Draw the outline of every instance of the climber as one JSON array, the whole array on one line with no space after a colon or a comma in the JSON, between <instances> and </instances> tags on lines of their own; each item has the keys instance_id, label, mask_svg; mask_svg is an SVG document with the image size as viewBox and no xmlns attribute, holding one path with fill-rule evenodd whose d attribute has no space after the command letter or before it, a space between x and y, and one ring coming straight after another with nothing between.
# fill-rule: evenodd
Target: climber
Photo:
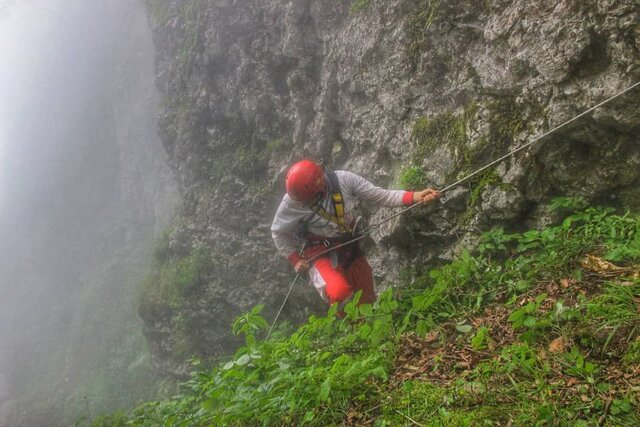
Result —
<instances>
[{"instance_id":1,"label":"climber","mask_svg":"<svg viewBox=\"0 0 640 427\"><path fill-rule=\"evenodd\" d=\"M358 201L367 202L375 206L398 207L412 205L419 202L430 203L440 198L440 192L430 188L417 192L398 190L386 190L375 186L360 176L347 171L326 172L317 164L309 160L303 160L291 166L286 177L286 192L275 215L271 228L272 236L279 253L288 259L298 274L308 271L313 284L324 301L330 304L346 302L358 290L362 291L360 303L372 303L376 300L372 270L357 241L315 258L319 254L330 248L353 239L356 220L354 210ZM302 242L302 250L298 249L297 241Z\"/></svg>"}]
</instances>

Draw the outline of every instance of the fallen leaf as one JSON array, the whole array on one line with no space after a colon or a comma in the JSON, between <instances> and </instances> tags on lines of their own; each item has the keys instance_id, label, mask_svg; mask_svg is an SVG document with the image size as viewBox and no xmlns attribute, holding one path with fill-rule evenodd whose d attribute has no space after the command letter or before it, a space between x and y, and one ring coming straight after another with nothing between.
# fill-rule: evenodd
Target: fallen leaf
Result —
<instances>
[{"instance_id":1,"label":"fallen leaf","mask_svg":"<svg viewBox=\"0 0 640 427\"><path fill-rule=\"evenodd\" d=\"M599 257L587 253L581 262L581 266L586 269L592 271L598 272L607 271L624 270L623 268L615 265Z\"/></svg>"},{"instance_id":2,"label":"fallen leaf","mask_svg":"<svg viewBox=\"0 0 640 427\"><path fill-rule=\"evenodd\" d=\"M581 266L585 269L607 277L614 277L622 275L633 277L633 278L640 277L640 270L637 265L630 267L621 267L613 264L603 259L593 255L588 254L581 260Z\"/></svg>"},{"instance_id":3,"label":"fallen leaf","mask_svg":"<svg viewBox=\"0 0 640 427\"><path fill-rule=\"evenodd\" d=\"M566 344L565 343L563 339L563 337L559 337L555 339L549 344L548 351L555 354L561 353L565 351Z\"/></svg>"},{"instance_id":4,"label":"fallen leaf","mask_svg":"<svg viewBox=\"0 0 640 427\"><path fill-rule=\"evenodd\" d=\"M566 279L561 279L560 282L561 286L566 289L567 288L570 286L570 280L565 278Z\"/></svg>"},{"instance_id":5,"label":"fallen leaf","mask_svg":"<svg viewBox=\"0 0 640 427\"><path fill-rule=\"evenodd\" d=\"M438 331L434 330L434 331L429 332L425 337L424 339L426 343L431 343L435 341L438 336Z\"/></svg>"}]
</instances>

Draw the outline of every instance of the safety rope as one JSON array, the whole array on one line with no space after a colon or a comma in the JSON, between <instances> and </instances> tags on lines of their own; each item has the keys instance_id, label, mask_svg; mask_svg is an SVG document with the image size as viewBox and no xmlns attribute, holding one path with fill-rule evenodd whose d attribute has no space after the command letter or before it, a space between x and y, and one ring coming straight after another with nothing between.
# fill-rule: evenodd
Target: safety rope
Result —
<instances>
[{"instance_id":1,"label":"safety rope","mask_svg":"<svg viewBox=\"0 0 640 427\"><path fill-rule=\"evenodd\" d=\"M285 298L268 332L267 336L265 340L266 341L268 340L277 321L282 311L295 284L300 276L300 275L299 271L296 275L289 288Z\"/></svg>"},{"instance_id":2,"label":"safety rope","mask_svg":"<svg viewBox=\"0 0 640 427\"><path fill-rule=\"evenodd\" d=\"M574 117L557 126L529 142L517 148L471 173L457 181L443 188L439 193L443 193L477 175L487 169L499 163L524 149L529 147L546 137L600 107L621 96L640 85L640 80L634 84L621 91ZM377 224L371 226L366 230L371 230L378 227L394 218L399 216L412 209L420 205L425 202L419 202L400 211Z\"/></svg>"},{"instance_id":3,"label":"safety rope","mask_svg":"<svg viewBox=\"0 0 640 427\"><path fill-rule=\"evenodd\" d=\"M541 140L562 128L588 114L598 108L606 104L630 91L640 85L640 80L632 85L568 120L528 142L458 180L438 191L442 194L475 176L487 169L497 164ZM426 201L420 201L375 224L368 227L364 230L356 237L344 243L331 247L307 260L309 264L319 257L336 250L356 242L365 238L375 230L384 224L418 206L422 205ZM300 275L298 272L296 276L289 288L289 290L270 328L266 339L268 339L287 301L292 289Z\"/></svg>"}]
</instances>

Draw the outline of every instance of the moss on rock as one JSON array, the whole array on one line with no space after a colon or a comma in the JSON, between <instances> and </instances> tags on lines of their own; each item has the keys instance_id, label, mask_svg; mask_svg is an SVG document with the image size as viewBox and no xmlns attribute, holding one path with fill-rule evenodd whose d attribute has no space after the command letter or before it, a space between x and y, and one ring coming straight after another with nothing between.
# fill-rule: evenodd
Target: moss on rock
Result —
<instances>
[{"instance_id":1,"label":"moss on rock","mask_svg":"<svg viewBox=\"0 0 640 427\"><path fill-rule=\"evenodd\" d=\"M398 183L400 188L406 190L420 190L424 187L426 183L426 179L424 171L418 166L413 165L403 169L400 173Z\"/></svg>"},{"instance_id":2,"label":"moss on rock","mask_svg":"<svg viewBox=\"0 0 640 427\"><path fill-rule=\"evenodd\" d=\"M628 210L635 213L640 213L640 186L635 185L624 189L620 191L619 196L621 202L624 209Z\"/></svg>"},{"instance_id":3,"label":"moss on rock","mask_svg":"<svg viewBox=\"0 0 640 427\"><path fill-rule=\"evenodd\" d=\"M418 176L418 168L424 158L439 147L445 147L450 151L454 166L445 178L445 182L450 183L463 178L507 153L520 134L529 130L529 123L543 117L544 111L541 105L534 101L525 102L511 95L491 98L482 102L472 102L466 105L461 112L447 111L433 117L420 117L413 123L412 138L414 149L411 155L414 165L402 171L399 182L407 184L409 179ZM481 201L483 192L490 186L497 186L506 191L512 187L503 183L495 168L490 168L466 181L470 189L467 211L462 216L462 223L469 223ZM485 131L473 141L471 135L474 129L479 128L480 120L486 120Z\"/></svg>"},{"instance_id":4,"label":"moss on rock","mask_svg":"<svg viewBox=\"0 0 640 427\"><path fill-rule=\"evenodd\" d=\"M431 151L437 147L443 145L456 149L460 149L467 142L466 129L466 122L464 118L459 118L452 112L445 112L430 119L427 117L418 118L414 124L412 132L412 138L416 147L415 156L418 160L422 160Z\"/></svg>"},{"instance_id":5,"label":"moss on rock","mask_svg":"<svg viewBox=\"0 0 640 427\"><path fill-rule=\"evenodd\" d=\"M145 306L163 306L173 309L178 309L187 295L203 283L206 275L213 266L211 251L207 248L201 247L192 250L187 256L178 257L169 255L168 249L157 249L156 253L163 254L156 261L151 271L143 281L140 299L140 307L144 311Z\"/></svg>"},{"instance_id":6,"label":"moss on rock","mask_svg":"<svg viewBox=\"0 0 640 427\"><path fill-rule=\"evenodd\" d=\"M419 0L415 13L409 19L407 30L409 43L407 44L405 54L410 65L415 68L417 66L420 56L428 49L429 43L429 31L432 25L438 18L438 12L439 0Z\"/></svg>"}]
</instances>

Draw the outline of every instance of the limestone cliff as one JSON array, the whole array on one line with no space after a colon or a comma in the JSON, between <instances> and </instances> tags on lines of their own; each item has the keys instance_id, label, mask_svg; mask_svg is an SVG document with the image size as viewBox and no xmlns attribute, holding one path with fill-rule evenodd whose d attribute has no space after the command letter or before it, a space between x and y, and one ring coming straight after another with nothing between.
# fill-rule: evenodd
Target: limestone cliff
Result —
<instances>
[{"instance_id":1,"label":"limestone cliff","mask_svg":"<svg viewBox=\"0 0 640 427\"><path fill-rule=\"evenodd\" d=\"M259 1L253 0L147 0L157 45L157 83L162 95L161 135L184 200L181 219L158 249L158 269L139 308L157 363L171 373L182 374L188 355L215 356L233 344L229 331L232 318L256 304L265 304L267 317L272 319L291 279L291 268L275 254L268 227L283 190L283 173L290 163L306 155L323 162L326 167L349 169L384 187L445 185L640 80L640 5L637 0L606 1L438 0L358 0L351 3L332 0ZM415 212L389 223L367 244L379 287L396 279L401 268L417 263L428 265L453 256L461 247L472 244L474 235L495 225L514 228L548 222L542 208L554 195L581 196L637 209L640 154L640 90L635 90L480 176L449 192L437 208ZM311 288L300 286L288 304L285 317L302 320L319 301ZM372 211L371 223L387 217L391 210Z\"/></svg>"}]
</instances>

